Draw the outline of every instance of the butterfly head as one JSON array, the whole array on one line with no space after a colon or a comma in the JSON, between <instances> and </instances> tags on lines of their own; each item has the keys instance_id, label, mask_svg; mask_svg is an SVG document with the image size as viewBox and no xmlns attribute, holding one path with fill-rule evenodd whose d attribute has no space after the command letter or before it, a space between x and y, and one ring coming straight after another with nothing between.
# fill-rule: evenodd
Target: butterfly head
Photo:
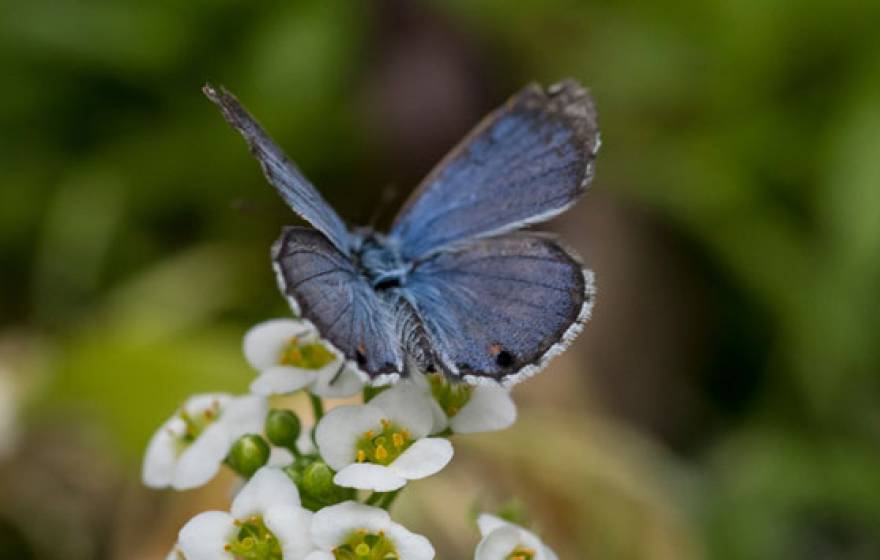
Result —
<instances>
[{"instance_id":1,"label":"butterfly head","mask_svg":"<svg viewBox=\"0 0 880 560\"><path fill-rule=\"evenodd\" d=\"M404 260L395 244L388 237L370 230L362 230L359 234L359 240L354 250L355 262L358 269L376 291L381 292L404 287L406 283L408 274L412 266Z\"/></svg>"}]
</instances>

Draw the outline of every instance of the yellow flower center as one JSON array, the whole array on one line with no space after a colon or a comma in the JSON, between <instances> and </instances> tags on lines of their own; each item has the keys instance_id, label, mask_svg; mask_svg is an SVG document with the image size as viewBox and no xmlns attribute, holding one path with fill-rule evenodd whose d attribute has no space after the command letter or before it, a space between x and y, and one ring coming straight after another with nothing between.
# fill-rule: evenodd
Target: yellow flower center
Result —
<instances>
[{"instance_id":1,"label":"yellow flower center","mask_svg":"<svg viewBox=\"0 0 880 560\"><path fill-rule=\"evenodd\" d=\"M533 549L518 545L504 560L532 560L536 554Z\"/></svg>"},{"instance_id":2,"label":"yellow flower center","mask_svg":"<svg viewBox=\"0 0 880 560\"><path fill-rule=\"evenodd\" d=\"M398 560L399 556L394 545L385 535L382 531L375 533L359 530L351 534L343 544L333 549L334 560Z\"/></svg>"},{"instance_id":3,"label":"yellow flower center","mask_svg":"<svg viewBox=\"0 0 880 560\"><path fill-rule=\"evenodd\" d=\"M187 447L195 441L220 415L221 410L219 401L215 400L210 406L199 413L195 414L190 414L183 406L178 413L178 417L184 422L185 426L184 432L178 438L178 452L182 452Z\"/></svg>"},{"instance_id":4,"label":"yellow flower center","mask_svg":"<svg viewBox=\"0 0 880 560\"><path fill-rule=\"evenodd\" d=\"M333 361L337 358L326 346L319 342L307 342L298 337L292 337L282 350L279 359L280 365L287 365L305 369L320 369Z\"/></svg>"},{"instance_id":5,"label":"yellow flower center","mask_svg":"<svg viewBox=\"0 0 880 560\"><path fill-rule=\"evenodd\" d=\"M413 442L410 432L383 418L381 422L382 428L379 432L371 430L364 433L356 442L356 460L360 463L366 462L383 465L388 465L398 458Z\"/></svg>"},{"instance_id":6,"label":"yellow flower center","mask_svg":"<svg viewBox=\"0 0 880 560\"><path fill-rule=\"evenodd\" d=\"M282 548L278 540L270 530L266 527L262 518L257 515L244 521L235 520L238 531L232 541L225 545L225 550L230 553L238 560L283 560Z\"/></svg>"},{"instance_id":7,"label":"yellow flower center","mask_svg":"<svg viewBox=\"0 0 880 560\"><path fill-rule=\"evenodd\" d=\"M462 383L450 383L441 373L432 373L427 375L430 384L432 395L446 415L451 418L455 416L470 401L473 391L473 386Z\"/></svg>"}]
</instances>

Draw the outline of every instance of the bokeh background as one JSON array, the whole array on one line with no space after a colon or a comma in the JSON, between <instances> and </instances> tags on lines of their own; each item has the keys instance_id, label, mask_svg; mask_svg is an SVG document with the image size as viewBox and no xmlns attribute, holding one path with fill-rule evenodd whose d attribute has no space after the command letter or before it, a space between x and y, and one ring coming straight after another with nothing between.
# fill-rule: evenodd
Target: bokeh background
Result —
<instances>
[{"instance_id":1,"label":"bokeh background","mask_svg":"<svg viewBox=\"0 0 880 560\"><path fill-rule=\"evenodd\" d=\"M268 248L282 226L296 220L266 183L242 143L199 92L206 79L225 84L256 114L349 223L386 225L411 188L482 115L531 80L548 83L572 75L591 87L600 111L604 142L592 191L577 207L546 226L574 245L597 272L600 295L594 318L575 345L547 371L514 390L522 415L514 429L456 440L457 460L441 475L408 488L395 513L412 528L430 535L444 559L469 558L477 537L468 517L474 508L519 507L565 559L880 559L880 46L880 3L863 1L689 0L677 3L467 0L125 2L117 0L1 0L0 9L0 559L163 559L182 523L197 511L227 505L232 479L224 476L204 489L181 494L148 491L139 485L140 455L151 432L190 393L214 390L243 391L252 377L239 351L243 331L259 320L288 314L268 266Z\"/></svg>"}]
</instances>

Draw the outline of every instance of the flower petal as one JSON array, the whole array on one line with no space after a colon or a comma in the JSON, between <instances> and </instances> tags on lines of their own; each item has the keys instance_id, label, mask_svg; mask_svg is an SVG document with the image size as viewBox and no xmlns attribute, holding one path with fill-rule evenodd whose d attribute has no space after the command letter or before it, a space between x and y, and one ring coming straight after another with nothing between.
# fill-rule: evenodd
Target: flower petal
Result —
<instances>
[{"instance_id":1,"label":"flower petal","mask_svg":"<svg viewBox=\"0 0 880 560\"><path fill-rule=\"evenodd\" d=\"M399 524L392 522L386 529L386 534L394 544L396 548L400 558L407 560L432 560L435 555L435 551L429 540L423 536L412 532Z\"/></svg>"},{"instance_id":2,"label":"flower petal","mask_svg":"<svg viewBox=\"0 0 880 560\"><path fill-rule=\"evenodd\" d=\"M287 466L294 462L294 455L290 450L279 447L272 447L270 453L266 466L273 467L282 468Z\"/></svg>"},{"instance_id":3,"label":"flower petal","mask_svg":"<svg viewBox=\"0 0 880 560\"><path fill-rule=\"evenodd\" d=\"M446 414L434 398L430 398L433 421L433 425L430 434L437 434L446 430L449 426L449 422Z\"/></svg>"},{"instance_id":4,"label":"flower petal","mask_svg":"<svg viewBox=\"0 0 880 560\"><path fill-rule=\"evenodd\" d=\"M543 549L544 556L543 560L559 560L559 559L555 552L551 549L545 545L544 544Z\"/></svg>"},{"instance_id":5,"label":"flower petal","mask_svg":"<svg viewBox=\"0 0 880 560\"><path fill-rule=\"evenodd\" d=\"M481 513L477 519L477 523L481 536L485 537L490 533L499 528L507 526L515 526L499 517L485 513Z\"/></svg>"},{"instance_id":6,"label":"flower petal","mask_svg":"<svg viewBox=\"0 0 880 560\"><path fill-rule=\"evenodd\" d=\"M545 551L548 550L537 535L523 528L514 525L519 531L519 543L520 545L535 551L535 556L534 560L548 560L545 555Z\"/></svg>"},{"instance_id":7,"label":"flower petal","mask_svg":"<svg viewBox=\"0 0 880 560\"><path fill-rule=\"evenodd\" d=\"M263 370L278 364L283 350L292 337L312 336L315 332L314 328L309 323L292 319L274 319L257 324L246 333L243 340L243 350L245 358L252 367L257 370Z\"/></svg>"},{"instance_id":8,"label":"flower petal","mask_svg":"<svg viewBox=\"0 0 880 560\"><path fill-rule=\"evenodd\" d=\"M301 454L317 454L317 449L311 435L311 429L302 429L300 434L295 443Z\"/></svg>"},{"instance_id":9,"label":"flower petal","mask_svg":"<svg viewBox=\"0 0 880 560\"><path fill-rule=\"evenodd\" d=\"M264 515L264 522L267 528L278 538L282 548L284 560L302 560L315 548L312 543L310 530L313 513L305 509L291 504L286 504L270 508Z\"/></svg>"},{"instance_id":10,"label":"flower petal","mask_svg":"<svg viewBox=\"0 0 880 560\"><path fill-rule=\"evenodd\" d=\"M233 398L221 412L220 421L228 427L230 438L234 440L248 433L261 433L268 413L268 403L265 397L254 395L247 395Z\"/></svg>"},{"instance_id":11,"label":"flower petal","mask_svg":"<svg viewBox=\"0 0 880 560\"><path fill-rule=\"evenodd\" d=\"M383 417L381 409L368 404L366 405L354 405L340 406L327 413L317 425L315 437L321 456L331 468L338 471L355 460L357 439L365 432L369 430L375 430L379 428Z\"/></svg>"},{"instance_id":12,"label":"flower petal","mask_svg":"<svg viewBox=\"0 0 880 560\"><path fill-rule=\"evenodd\" d=\"M310 390L316 395L326 398L342 398L352 396L360 392L363 387L363 382L359 374L347 365L340 374L339 369L341 361L335 361L319 370L316 380Z\"/></svg>"},{"instance_id":13,"label":"flower petal","mask_svg":"<svg viewBox=\"0 0 880 560\"><path fill-rule=\"evenodd\" d=\"M234 499L230 511L235 518L242 519L254 515L262 515L275 506L288 505L299 506L301 502L297 487L287 475L279 469L270 467L260 468Z\"/></svg>"},{"instance_id":14,"label":"flower petal","mask_svg":"<svg viewBox=\"0 0 880 560\"><path fill-rule=\"evenodd\" d=\"M207 427L179 456L174 475L171 484L176 490L184 490L193 488L203 485L216 475L231 446L231 442L227 428L223 423L215 422Z\"/></svg>"},{"instance_id":15,"label":"flower petal","mask_svg":"<svg viewBox=\"0 0 880 560\"><path fill-rule=\"evenodd\" d=\"M368 463L352 463L339 471L333 479L334 483L340 486L365 490L371 490L379 492L386 492L402 488L406 483L406 479L387 466Z\"/></svg>"},{"instance_id":16,"label":"flower petal","mask_svg":"<svg viewBox=\"0 0 880 560\"><path fill-rule=\"evenodd\" d=\"M306 556L304 560L334 560L335 556L331 553L326 551L319 550L313 552Z\"/></svg>"},{"instance_id":17,"label":"flower petal","mask_svg":"<svg viewBox=\"0 0 880 560\"><path fill-rule=\"evenodd\" d=\"M449 420L449 424L454 432L463 434L501 430L510 426L515 422L517 415L517 410L508 390L499 385L481 385L474 388L470 399L455 416Z\"/></svg>"},{"instance_id":18,"label":"flower petal","mask_svg":"<svg viewBox=\"0 0 880 560\"><path fill-rule=\"evenodd\" d=\"M330 551L345 541L353 531L360 529L375 532L386 529L391 522L389 514L385 510L351 501L347 501L339 504L323 508L314 515L311 527L311 535L313 543L320 549Z\"/></svg>"},{"instance_id":19,"label":"flower petal","mask_svg":"<svg viewBox=\"0 0 880 560\"><path fill-rule=\"evenodd\" d=\"M179 417L175 416L163 424L152 437L147 447L142 468L142 481L146 486L154 488L163 488L169 486L173 479L178 456L178 439L185 429L185 423Z\"/></svg>"},{"instance_id":20,"label":"flower petal","mask_svg":"<svg viewBox=\"0 0 880 560\"><path fill-rule=\"evenodd\" d=\"M518 527L513 526L499 527L482 538L475 551L474 560L502 560L508 557L516 548L520 543Z\"/></svg>"},{"instance_id":21,"label":"flower petal","mask_svg":"<svg viewBox=\"0 0 880 560\"><path fill-rule=\"evenodd\" d=\"M250 384L250 389L254 394L266 396L292 393L314 383L317 378L317 371L309 370L290 366L276 365L266 369Z\"/></svg>"},{"instance_id":22,"label":"flower petal","mask_svg":"<svg viewBox=\"0 0 880 560\"><path fill-rule=\"evenodd\" d=\"M192 395L184 404L182 408L191 416L198 416L204 413L205 411L216 407L222 410L233 398L231 395L224 393L209 393L205 394Z\"/></svg>"},{"instance_id":23,"label":"flower petal","mask_svg":"<svg viewBox=\"0 0 880 560\"><path fill-rule=\"evenodd\" d=\"M441 470L449 463L453 456L453 447L447 439L441 438L424 438L415 442L408 448L393 462L388 467L397 474L407 479L421 479L436 473Z\"/></svg>"},{"instance_id":24,"label":"flower petal","mask_svg":"<svg viewBox=\"0 0 880 560\"><path fill-rule=\"evenodd\" d=\"M433 426L434 420L430 405L430 399L423 390L413 383L409 382L401 382L391 388L382 392L371 400L369 404L381 409L385 418L408 429L415 438L421 438L426 436L430 433Z\"/></svg>"},{"instance_id":25,"label":"flower petal","mask_svg":"<svg viewBox=\"0 0 880 560\"><path fill-rule=\"evenodd\" d=\"M227 512L209 511L198 514L183 526L179 533L178 546L187 560L214 560L227 559L232 560L233 556L224 549L225 545L233 538L237 530L234 518Z\"/></svg>"}]
</instances>

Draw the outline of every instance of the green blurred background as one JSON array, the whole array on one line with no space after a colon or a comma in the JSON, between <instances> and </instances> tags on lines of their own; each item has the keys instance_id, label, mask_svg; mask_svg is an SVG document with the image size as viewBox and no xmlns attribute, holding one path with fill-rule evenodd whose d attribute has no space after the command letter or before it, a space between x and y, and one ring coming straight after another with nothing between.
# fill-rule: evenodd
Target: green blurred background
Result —
<instances>
[{"instance_id":1,"label":"green blurred background","mask_svg":"<svg viewBox=\"0 0 880 560\"><path fill-rule=\"evenodd\" d=\"M513 495L563 559L880 559L880 39L880 3L860 1L712 0L673 3L467 0L416 2L402 0L293 2L61 0L0 1L0 485L0 559L162 559L189 515L228 503L229 477L190 493L151 492L139 487L139 459L149 435L188 393L218 390L243 391L252 377L240 353L240 337L253 322L288 314L267 265L269 244L293 215L266 184L243 144L199 92L205 80L226 84L256 114L349 223L388 224L399 202L440 157L486 112L526 83L573 76L591 87L599 106L604 142L592 191L576 208L550 224L596 269L600 294L594 318L576 344L546 372L515 389L521 420L505 433L456 439L457 458L447 472L409 488L395 514L432 538L444 559L469 558L477 537L467 518L475 504L493 509Z\"/></svg>"}]
</instances>

